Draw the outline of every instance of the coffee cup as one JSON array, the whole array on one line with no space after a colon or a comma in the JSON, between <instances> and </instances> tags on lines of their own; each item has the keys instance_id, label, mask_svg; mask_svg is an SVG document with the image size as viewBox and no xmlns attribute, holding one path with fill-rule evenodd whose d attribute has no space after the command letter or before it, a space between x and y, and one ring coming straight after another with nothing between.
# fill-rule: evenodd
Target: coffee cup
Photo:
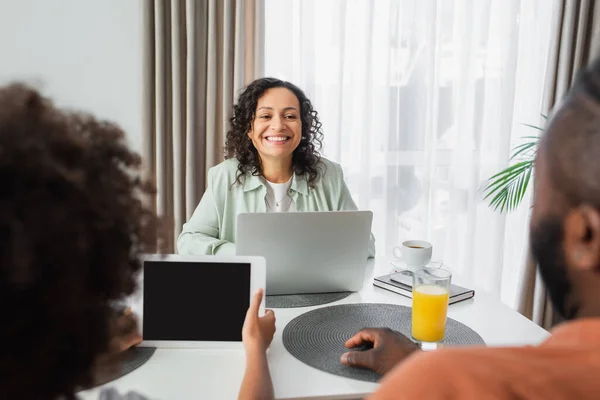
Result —
<instances>
[{"instance_id":1,"label":"coffee cup","mask_svg":"<svg viewBox=\"0 0 600 400\"><path fill-rule=\"evenodd\" d=\"M410 240L402 243L401 246L395 246L393 252L394 256L402 260L407 266L412 268L423 267L431 261L432 255L432 244L428 242L419 240Z\"/></svg>"}]
</instances>

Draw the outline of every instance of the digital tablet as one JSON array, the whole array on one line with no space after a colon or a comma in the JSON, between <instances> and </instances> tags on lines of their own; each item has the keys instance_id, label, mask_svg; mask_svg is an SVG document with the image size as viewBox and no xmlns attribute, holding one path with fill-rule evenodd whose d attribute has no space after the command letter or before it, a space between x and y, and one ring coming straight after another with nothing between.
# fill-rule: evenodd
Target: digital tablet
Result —
<instances>
[{"instance_id":1,"label":"digital tablet","mask_svg":"<svg viewBox=\"0 0 600 400\"><path fill-rule=\"evenodd\" d=\"M141 347L178 348L241 348L243 322L252 296L258 288L265 289L265 260L261 257L241 257L158 255L146 255L142 257L143 269L140 278L139 292L133 308L139 318L143 341ZM259 312L260 316L264 315L264 297Z\"/></svg>"}]
</instances>

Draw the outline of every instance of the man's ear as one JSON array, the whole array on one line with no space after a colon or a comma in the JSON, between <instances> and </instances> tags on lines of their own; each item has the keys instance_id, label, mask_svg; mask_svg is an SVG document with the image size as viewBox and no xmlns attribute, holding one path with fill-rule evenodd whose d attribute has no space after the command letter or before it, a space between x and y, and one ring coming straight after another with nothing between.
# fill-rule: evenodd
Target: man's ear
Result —
<instances>
[{"instance_id":1,"label":"man's ear","mask_svg":"<svg viewBox=\"0 0 600 400\"><path fill-rule=\"evenodd\" d=\"M600 267L600 212L595 208L584 204L569 211L565 219L564 226L564 249L565 257L570 267L582 271L591 271Z\"/></svg>"}]
</instances>

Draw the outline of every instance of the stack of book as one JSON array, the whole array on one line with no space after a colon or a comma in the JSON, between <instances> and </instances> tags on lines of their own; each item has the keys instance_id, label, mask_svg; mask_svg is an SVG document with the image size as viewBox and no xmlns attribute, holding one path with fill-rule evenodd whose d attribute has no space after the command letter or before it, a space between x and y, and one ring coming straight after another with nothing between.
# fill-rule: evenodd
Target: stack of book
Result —
<instances>
[{"instance_id":1,"label":"stack of book","mask_svg":"<svg viewBox=\"0 0 600 400\"><path fill-rule=\"evenodd\" d=\"M410 271L402 271L374 278L373 285L405 296L412 299L412 277ZM451 284L449 296L449 304L455 303L474 297L475 291L457 285Z\"/></svg>"}]
</instances>

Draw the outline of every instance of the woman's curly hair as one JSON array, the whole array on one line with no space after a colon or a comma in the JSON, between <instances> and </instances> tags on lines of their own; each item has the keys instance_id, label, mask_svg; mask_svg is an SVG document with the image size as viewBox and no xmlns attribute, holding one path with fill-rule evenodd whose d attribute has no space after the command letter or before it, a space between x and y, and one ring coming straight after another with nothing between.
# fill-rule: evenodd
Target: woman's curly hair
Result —
<instances>
[{"instance_id":1,"label":"woman's curly hair","mask_svg":"<svg viewBox=\"0 0 600 400\"><path fill-rule=\"evenodd\" d=\"M261 78L250 83L239 96L238 102L233 109L233 116L230 120L230 128L226 135L225 158L235 158L239 161L237 182L241 184L241 180L246 174L261 175L260 157L252 142L248 137L255 115L258 101L268 89L280 87L286 88L294 93L300 103L300 116L302 124L302 137L298 147L293 151L292 168L293 172L301 176L306 175L309 186L314 187L315 182L319 179L319 171L318 167L323 136L317 111L313 109L312 104L301 89L291 83L273 78Z\"/></svg>"},{"instance_id":2,"label":"woman's curly hair","mask_svg":"<svg viewBox=\"0 0 600 400\"><path fill-rule=\"evenodd\" d=\"M107 352L114 332L114 304L134 292L137 274L141 266L138 255L154 247L157 222L154 213L146 208L144 196L152 193L152 188L140 178L140 157L128 149L121 129L114 124L96 120L88 115L61 111L35 91L23 85L14 84L0 89L0 314L2 318L0 340L4 345L0 357L0 399L73 399L76 389L92 383L94 366L99 354Z\"/></svg>"}]
</instances>

